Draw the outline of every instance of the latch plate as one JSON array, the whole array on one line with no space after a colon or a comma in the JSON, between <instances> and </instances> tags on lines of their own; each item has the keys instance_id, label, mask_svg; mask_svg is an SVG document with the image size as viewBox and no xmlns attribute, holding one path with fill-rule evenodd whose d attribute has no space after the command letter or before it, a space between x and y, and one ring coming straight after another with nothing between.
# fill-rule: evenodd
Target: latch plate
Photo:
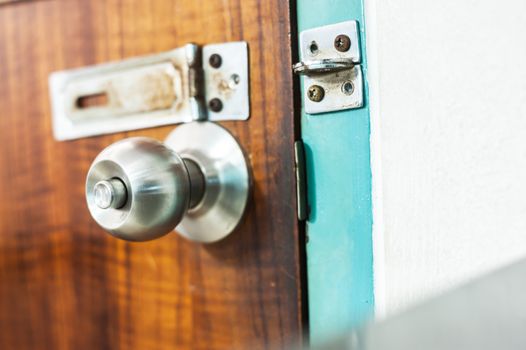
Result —
<instances>
[{"instance_id":1,"label":"latch plate","mask_svg":"<svg viewBox=\"0 0 526 350\"><path fill-rule=\"evenodd\" d=\"M363 107L363 76L360 64L361 60L360 47L357 21L353 20L311 29L301 32L300 37L300 63L294 65L294 71L304 76L304 107L306 113L313 114ZM350 47L346 50L337 50L336 45L337 38L344 36L350 40ZM322 98L309 98L309 93L313 93L311 87L316 87L317 91L322 91Z\"/></svg>"},{"instance_id":2,"label":"latch plate","mask_svg":"<svg viewBox=\"0 0 526 350\"><path fill-rule=\"evenodd\" d=\"M232 43L211 44L203 47L203 63L205 86L205 92L206 102L208 106L213 99L219 99L222 103L222 107L218 112L208 107L208 120L214 121L227 120L246 120L249 116L249 97L248 93L249 89L248 52L246 42L230 42ZM215 69L210 63L210 59L212 55L219 55L221 58L221 66Z\"/></svg>"},{"instance_id":3,"label":"latch plate","mask_svg":"<svg viewBox=\"0 0 526 350\"><path fill-rule=\"evenodd\" d=\"M167 52L81 68L52 73L49 78L53 118L53 132L56 140L65 140L157 126L201 120L247 120L249 115L248 49L245 41L207 45L202 48L192 43ZM213 69L208 60L212 53L220 54L222 64ZM213 97L220 100L221 108L214 111L209 110L208 103ZM98 103L84 105L92 99Z\"/></svg>"}]
</instances>

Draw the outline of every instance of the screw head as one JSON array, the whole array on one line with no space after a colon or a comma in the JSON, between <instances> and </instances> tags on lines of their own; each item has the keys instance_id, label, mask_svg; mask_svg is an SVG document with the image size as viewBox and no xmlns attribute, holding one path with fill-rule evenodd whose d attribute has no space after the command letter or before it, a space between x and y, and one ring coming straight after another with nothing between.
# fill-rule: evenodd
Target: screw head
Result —
<instances>
[{"instance_id":1,"label":"screw head","mask_svg":"<svg viewBox=\"0 0 526 350\"><path fill-rule=\"evenodd\" d=\"M314 102L320 102L324 97L325 92L323 88L324 87L322 87L318 85L313 85L308 88L307 95L310 100Z\"/></svg>"},{"instance_id":2,"label":"screw head","mask_svg":"<svg viewBox=\"0 0 526 350\"><path fill-rule=\"evenodd\" d=\"M209 108L214 112L219 112L222 110L223 106L222 101L218 98L214 98L210 100L208 104Z\"/></svg>"},{"instance_id":3,"label":"screw head","mask_svg":"<svg viewBox=\"0 0 526 350\"><path fill-rule=\"evenodd\" d=\"M349 50L351 46L351 41L348 35L341 34L337 36L336 37L334 41L334 46L337 51L341 52L345 52Z\"/></svg>"},{"instance_id":4,"label":"screw head","mask_svg":"<svg viewBox=\"0 0 526 350\"><path fill-rule=\"evenodd\" d=\"M222 63L222 57L218 54L212 54L209 58L209 63L211 67L216 68L216 69L220 67Z\"/></svg>"}]
</instances>

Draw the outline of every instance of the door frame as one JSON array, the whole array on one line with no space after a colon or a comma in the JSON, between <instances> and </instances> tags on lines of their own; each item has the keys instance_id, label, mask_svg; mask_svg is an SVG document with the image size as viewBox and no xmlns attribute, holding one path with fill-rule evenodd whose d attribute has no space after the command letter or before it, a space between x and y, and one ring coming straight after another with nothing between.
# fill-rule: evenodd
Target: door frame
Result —
<instances>
[{"instance_id":1,"label":"door frame","mask_svg":"<svg viewBox=\"0 0 526 350\"><path fill-rule=\"evenodd\" d=\"M334 0L329 3L315 0L297 0L297 33L307 29L352 20L358 21L364 82L364 108L313 115L306 114L302 105L301 112L301 135L305 150L309 215L306 224L306 253L310 339L311 345L319 345L339 334L362 324L374 316L373 237L372 184L370 147L370 116L367 71L364 5L362 0ZM301 97L304 93L304 85L300 84Z\"/></svg>"}]
</instances>

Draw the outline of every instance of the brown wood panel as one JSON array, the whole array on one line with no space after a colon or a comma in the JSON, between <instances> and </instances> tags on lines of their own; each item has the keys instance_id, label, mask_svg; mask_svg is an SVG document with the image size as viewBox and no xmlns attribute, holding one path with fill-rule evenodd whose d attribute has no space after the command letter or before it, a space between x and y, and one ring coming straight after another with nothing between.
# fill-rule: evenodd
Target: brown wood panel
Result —
<instances>
[{"instance_id":1,"label":"brown wood panel","mask_svg":"<svg viewBox=\"0 0 526 350\"><path fill-rule=\"evenodd\" d=\"M283 0L168 1L112 0L107 1L55 0L39 0L0 5L0 349L243 349L282 348L301 341L304 316L302 294L299 231L296 219L293 168L294 119L292 90L289 3ZM129 243L112 238L101 230L90 217L84 199L84 179L91 161L106 145L128 136L141 135L162 139L172 130L171 126L66 142L55 142L52 137L47 79L49 72L167 50L191 42L201 44L244 39L249 42L251 78L251 119L247 122L223 122L238 138L249 156L254 178L253 200L241 227L223 242L207 246L189 242L174 234L146 243Z\"/></svg>"}]
</instances>

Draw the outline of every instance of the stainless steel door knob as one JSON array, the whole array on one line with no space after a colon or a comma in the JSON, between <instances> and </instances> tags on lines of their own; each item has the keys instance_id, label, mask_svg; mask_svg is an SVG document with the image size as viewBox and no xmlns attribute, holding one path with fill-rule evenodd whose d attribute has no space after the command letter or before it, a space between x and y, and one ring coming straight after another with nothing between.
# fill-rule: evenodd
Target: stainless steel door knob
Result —
<instances>
[{"instance_id":1,"label":"stainless steel door knob","mask_svg":"<svg viewBox=\"0 0 526 350\"><path fill-rule=\"evenodd\" d=\"M195 122L182 125L175 129L163 143L150 138L139 137L124 139L109 146L98 155L89 169L86 182L86 195L89 211L97 223L112 235L130 241L146 241L160 237L175 229L189 239L202 242L212 242L222 239L234 230L242 218L249 197L250 183L249 172L242 149L230 133L216 124L208 122Z\"/></svg>"}]
</instances>

